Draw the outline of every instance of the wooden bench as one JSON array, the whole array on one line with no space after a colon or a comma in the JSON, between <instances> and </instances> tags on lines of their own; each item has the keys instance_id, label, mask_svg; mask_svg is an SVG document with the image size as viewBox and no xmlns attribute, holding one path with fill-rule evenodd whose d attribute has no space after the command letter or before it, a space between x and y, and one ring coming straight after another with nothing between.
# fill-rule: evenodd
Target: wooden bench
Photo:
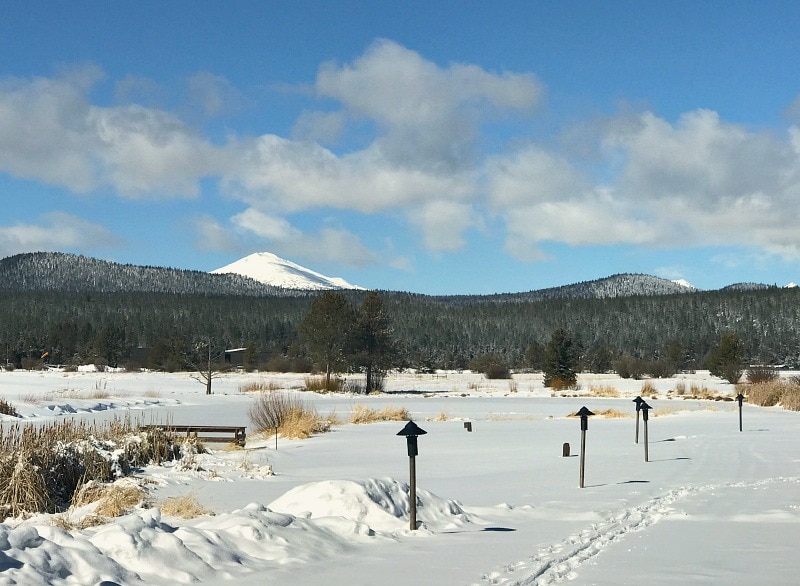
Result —
<instances>
[{"instance_id":1,"label":"wooden bench","mask_svg":"<svg viewBox=\"0 0 800 586\"><path fill-rule=\"evenodd\" d=\"M240 446L244 447L246 440L246 426L191 425L157 424L145 426L148 428L157 428L176 435L195 436L199 441L206 442L217 442L234 443Z\"/></svg>"}]
</instances>

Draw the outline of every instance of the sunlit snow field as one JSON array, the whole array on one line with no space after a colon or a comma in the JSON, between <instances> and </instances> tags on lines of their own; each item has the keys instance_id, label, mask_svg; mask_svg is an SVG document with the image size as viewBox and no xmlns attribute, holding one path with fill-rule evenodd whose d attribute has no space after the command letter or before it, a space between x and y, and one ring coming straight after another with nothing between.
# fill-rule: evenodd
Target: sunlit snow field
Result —
<instances>
[{"instance_id":1,"label":"sunlit snow field","mask_svg":"<svg viewBox=\"0 0 800 586\"><path fill-rule=\"evenodd\" d=\"M658 390L649 422L649 462L644 461L643 431L635 444L634 402L644 382L608 376L580 376L580 397L553 397L536 374L492 381L471 373L389 375L384 395L302 395L321 415L334 412L343 423L356 405L405 407L426 434L420 437L416 468L419 530L409 531L409 460L399 421L361 425L344 423L306 440L277 439L249 433L245 450L234 450L210 443L191 470L173 463L137 470L135 477L148 491L151 504L104 525L69 532L54 526L50 515L8 520L0 526L0 584L167 584L201 582L208 584L551 584L567 580L572 584L796 584L800 563L795 552L800 523L800 413L745 405L740 433L737 402L689 400L667 394L683 381L731 396L734 387L701 371L676 378L650 381ZM147 423L246 425L253 396L240 390L256 380L297 393L304 375L228 374L216 379L211 397L187 374L92 372L0 372L0 396L15 405L23 420L34 423L74 416L98 420L129 416ZM213 514L186 520L162 514L158 503L178 495L192 495ZM628 417L590 417L586 435L585 488L579 488L580 420L568 416L583 405L596 412L614 408ZM589 397L592 387L616 387L620 398ZM1 415L4 427L21 420ZM571 457L562 457L563 443L570 443Z\"/></svg>"}]
</instances>

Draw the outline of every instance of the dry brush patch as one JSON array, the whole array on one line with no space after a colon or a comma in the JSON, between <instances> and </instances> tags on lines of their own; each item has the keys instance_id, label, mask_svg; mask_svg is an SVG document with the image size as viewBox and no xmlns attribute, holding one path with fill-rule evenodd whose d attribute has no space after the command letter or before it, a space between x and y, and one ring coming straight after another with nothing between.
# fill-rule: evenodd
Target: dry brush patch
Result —
<instances>
[{"instance_id":1,"label":"dry brush patch","mask_svg":"<svg viewBox=\"0 0 800 586\"><path fill-rule=\"evenodd\" d=\"M76 492L88 482L104 483L126 476L134 467L178 458L179 451L167 435L157 430L143 430L129 419L102 424L88 423L82 420L68 420L41 426L34 426L17 423L0 429L0 518L15 517L41 512L51 513L66 509L71 503Z\"/></svg>"},{"instance_id":2,"label":"dry brush patch","mask_svg":"<svg viewBox=\"0 0 800 586\"><path fill-rule=\"evenodd\" d=\"M245 384L239 386L239 392L243 394L257 392L270 392L282 390L284 387L280 384L272 381L258 380L260 381L255 381Z\"/></svg>"},{"instance_id":3,"label":"dry brush patch","mask_svg":"<svg viewBox=\"0 0 800 586\"><path fill-rule=\"evenodd\" d=\"M204 507L199 503L194 495L177 496L169 497L160 505L162 513L172 516L179 517L185 519L192 519L197 517L212 514L210 510Z\"/></svg>"},{"instance_id":4,"label":"dry brush patch","mask_svg":"<svg viewBox=\"0 0 800 586\"><path fill-rule=\"evenodd\" d=\"M789 410L800 411L800 381L789 379L778 379L769 381L747 385L737 385L736 390L746 396L748 403L760 406L771 406L780 405L784 408Z\"/></svg>"},{"instance_id":5,"label":"dry brush patch","mask_svg":"<svg viewBox=\"0 0 800 586\"><path fill-rule=\"evenodd\" d=\"M321 417L316 410L295 394L280 392L261 392L249 409L248 414L256 433L263 433L276 432L284 437L292 439L305 439L317 433L328 431L331 424L331 419Z\"/></svg>"},{"instance_id":6,"label":"dry brush patch","mask_svg":"<svg viewBox=\"0 0 800 586\"><path fill-rule=\"evenodd\" d=\"M616 398L620 397L620 393L618 389L611 385L589 385L589 396L595 397L612 398Z\"/></svg>"},{"instance_id":7,"label":"dry brush patch","mask_svg":"<svg viewBox=\"0 0 800 586\"><path fill-rule=\"evenodd\" d=\"M410 420L410 415L407 409L403 407L398 407L388 406L380 410L372 409L360 404L354 406L351 418L351 423L356 424L364 424L388 421L406 421Z\"/></svg>"}]
</instances>

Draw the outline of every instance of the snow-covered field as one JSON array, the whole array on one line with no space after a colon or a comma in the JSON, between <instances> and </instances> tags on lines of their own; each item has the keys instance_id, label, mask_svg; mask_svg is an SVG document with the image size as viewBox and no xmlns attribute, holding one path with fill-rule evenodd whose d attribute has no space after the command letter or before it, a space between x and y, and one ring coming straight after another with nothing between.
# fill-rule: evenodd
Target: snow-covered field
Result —
<instances>
[{"instance_id":1,"label":"snow-covered field","mask_svg":"<svg viewBox=\"0 0 800 586\"><path fill-rule=\"evenodd\" d=\"M69 532L52 524L51 515L0 524L0 584L145 584L208 583L319 585L550 584L567 581L573 584L796 584L800 570L796 549L800 528L800 413L744 405L743 432L739 432L737 403L666 398L680 379L653 381L658 391L649 423L649 462L645 462L643 444L636 444L633 402L643 383L609 376L582 376L581 388L613 386L623 394L620 398L552 397L537 375L516 375L514 381L489 381L478 375L451 373L436 375L391 375L383 396L305 395L322 415L333 411L344 422L355 405L405 407L427 434L420 437L416 468L419 530L408 530L409 461L399 422L334 426L331 432L300 441L258 437L250 432L245 450L215 449L197 457L193 465L150 466L134 475L148 491L151 504L104 525ZM68 372L0 372L0 397L12 402L26 421L38 422L70 416L103 420L131 415L149 423L250 425L246 413L254 398L239 388L258 379L289 390L303 384L302 375L230 374L215 381L212 396L186 374ZM629 417L589 419L584 489L579 488L580 422L566 416L584 405L591 410L618 409ZM169 496L192 495L213 514L186 520L163 514L158 506ZM732 386L700 372L682 377L687 390L692 383L730 395ZM570 442L572 457L561 457L564 442ZM2 415L3 426L17 420Z\"/></svg>"}]
</instances>

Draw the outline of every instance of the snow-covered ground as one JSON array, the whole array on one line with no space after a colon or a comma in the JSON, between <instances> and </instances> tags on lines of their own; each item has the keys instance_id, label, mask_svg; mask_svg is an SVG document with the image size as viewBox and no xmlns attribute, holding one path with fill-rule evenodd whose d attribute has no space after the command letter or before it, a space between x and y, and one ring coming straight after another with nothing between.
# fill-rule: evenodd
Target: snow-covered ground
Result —
<instances>
[{"instance_id":1,"label":"snow-covered ground","mask_svg":"<svg viewBox=\"0 0 800 586\"><path fill-rule=\"evenodd\" d=\"M405 407L427 434L420 437L416 463L419 530L409 531L409 462L400 422L334 426L330 432L305 440L275 440L250 433L245 450L215 449L197 457L193 466L151 466L136 474L153 504L104 525L69 532L56 526L49 515L0 523L0 584L173 584L200 581L207 584L382 584L552 584L567 580L574 584L796 584L800 569L796 548L800 522L800 413L744 405L743 432L739 432L737 403L666 398L679 381L730 394L733 387L702 372L677 379L652 381L659 392L649 423L649 462L644 461L644 445L635 443L634 398L644 383L607 376L581 376L581 391L612 386L621 391L621 398L551 397L538 375L516 375L513 384L466 373L390 376L383 396L305 395L322 415L333 411L344 422L355 405ZM106 419L131 415L149 423L250 425L246 415L254 395L239 392L245 384L260 380L288 390L302 386L303 375L231 374L215 381L213 396L186 374L73 372L0 372L0 397L12 402L27 422L66 417ZM594 412L615 408L629 417L591 417L587 433L585 488L579 488L580 422L566 416L584 405ZM158 506L168 497L190 495L214 513L187 520L165 515ZM572 457L562 457L563 443L570 443ZM3 426L17 420L2 415Z\"/></svg>"}]
</instances>

